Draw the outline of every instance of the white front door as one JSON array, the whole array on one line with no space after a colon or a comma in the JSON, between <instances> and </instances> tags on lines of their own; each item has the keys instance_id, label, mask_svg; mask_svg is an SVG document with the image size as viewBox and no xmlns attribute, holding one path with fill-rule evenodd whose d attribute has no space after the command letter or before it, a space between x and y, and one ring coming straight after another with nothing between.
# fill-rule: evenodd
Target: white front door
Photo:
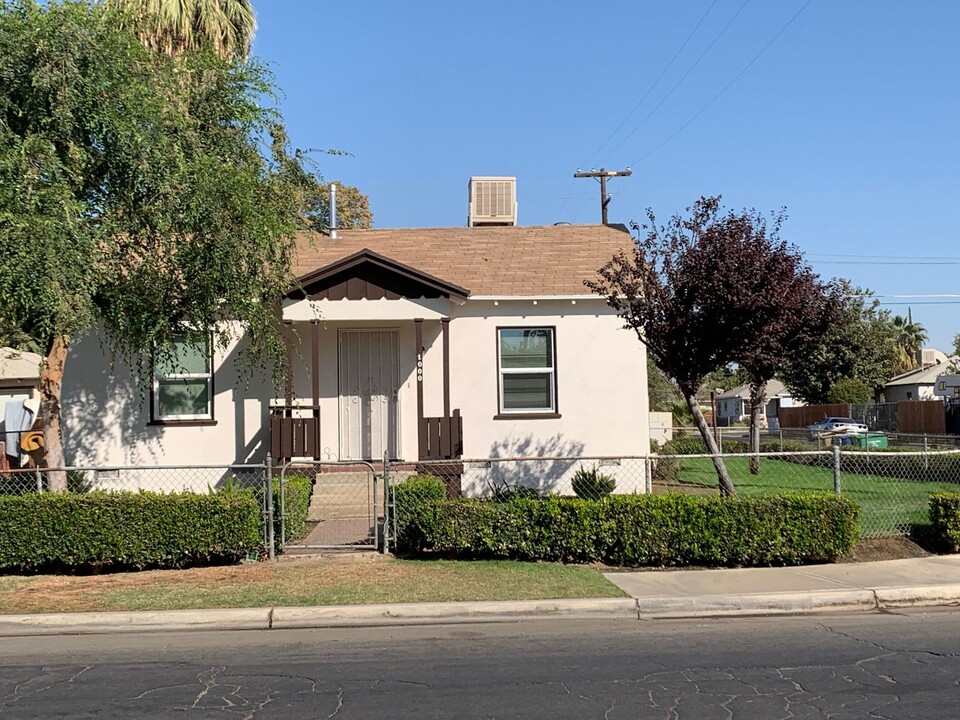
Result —
<instances>
[{"instance_id":1,"label":"white front door","mask_svg":"<svg viewBox=\"0 0 960 720\"><path fill-rule=\"evenodd\" d=\"M399 426L398 400L399 378L399 332L394 329L382 330L339 330L339 347L340 459L345 460L382 460L385 451L392 458L397 458Z\"/></svg>"}]
</instances>

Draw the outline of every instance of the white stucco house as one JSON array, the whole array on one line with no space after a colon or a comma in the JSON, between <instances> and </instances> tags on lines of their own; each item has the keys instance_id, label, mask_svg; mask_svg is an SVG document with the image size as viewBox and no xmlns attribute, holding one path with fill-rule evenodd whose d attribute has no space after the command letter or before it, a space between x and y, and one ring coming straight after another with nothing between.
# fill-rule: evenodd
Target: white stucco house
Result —
<instances>
[{"instance_id":1,"label":"white stucco house","mask_svg":"<svg viewBox=\"0 0 960 720\"><path fill-rule=\"evenodd\" d=\"M94 336L83 339L71 350L64 381L65 448L70 463L106 465L181 464L225 464L297 458L344 461L392 459L407 462L538 456L623 458L646 454L650 447L645 349L605 303L583 286L616 252L631 248L634 240L622 225L504 226L421 229L341 230L334 235L301 235L293 268L298 283L288 292L282 308L290 372L284 387L275 390L266 378L245 378L237 359L243 340L223 352L206 347L182 348L183 368L154 367L153 387L143 394L127 368L111 365Z\"/></svg>"},{"instance_id":2,"label":"white stucco house","mask_svg":"<svg viewBox=\"0 0 960 720\"><path fill-rule=\"evenodd\" d=\"M891 379L884 387L884 400L890 403L914 400L932 400L937 398L936 383L938 377L948 372L951 364L960 360L957 356L948 357L945 353L931 349L923 351L928 362L924 362L921 366Z\"/></svg>"},{"instance_id":3,"label":"white stucco house","mask_svg":"<svg viewBox=\"0 0 960 720\"><path fill-rule=\"evenodd\" d=\"M750 422L750 384L743 384L720 394L716 398L718 425L723 426L729 426L742 422ZM765 409L762 420L766 427L773 429L778 428L778 412L780 407L791 407L802 405L801 401L794 399L789 389L779 379L768 380L764 403Z\"/></svg>"}]
</instances>

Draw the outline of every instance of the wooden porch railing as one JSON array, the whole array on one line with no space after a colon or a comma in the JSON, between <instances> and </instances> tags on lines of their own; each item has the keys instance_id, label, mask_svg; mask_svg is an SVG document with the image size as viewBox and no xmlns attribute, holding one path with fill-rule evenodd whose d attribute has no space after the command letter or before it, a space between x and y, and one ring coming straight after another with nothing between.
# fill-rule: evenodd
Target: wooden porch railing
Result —
<instances>
[{"instance_id":1,"label":"wooden porch railing","mask_svg":"<svg viewBox=\"0 0 960 720\"><path fill-rule=\"evenodd\" d=\"M450 417L427 417L421 419L419 456L421 460L444 460L461 458L463 453L462 430L462 417L459 409L454 409Z\"/></svg>"},{"instance_id":2,"label":"wooden porch railing","mask_svg":"<svg viewBox=\"0 0 960 720\"><path fill-rule=\"evenodd\" d=\"M270 445L272 457L277 461L284 461L293 458L308 458L319 459L321 450L320 433L319 406L309 405L278 405L270 408ZM312 416L304 417L309 412Z\"/></svg>"}]
</instances>

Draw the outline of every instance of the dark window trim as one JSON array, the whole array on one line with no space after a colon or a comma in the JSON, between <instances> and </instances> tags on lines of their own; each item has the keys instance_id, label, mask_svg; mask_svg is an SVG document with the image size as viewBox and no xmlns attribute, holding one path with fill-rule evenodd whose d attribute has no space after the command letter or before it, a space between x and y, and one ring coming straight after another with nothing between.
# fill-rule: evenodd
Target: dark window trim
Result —
<instances>
[{"instance_id":1,"label":"dark window trim","mask_svg":"<svg viewBox=\"0 0 960 720\"><path fill-rule=\"evenodd\" d=\"M516 325L496 325L494 343L495 349L497 401L497 413L494 417L495 420L504 419L548 419L561 417L559 399L559 382L557 332L557 325L518 324ZM554 408L543 412L529 411L510 413L503 411L501 392L500 341L499 336L501 329L548 329L552 331L553 347L553 366L552 370L553 378Z\"/></svg>"},{"instance_id":2,"label":"dark window trim","mask_svg":"<svg viewBox=\"0 0 960 720\"><path fill-rule=\"evenodd\" d=\"M209 335L210 361L210 418L179 419L173 418L161 418L157 416L155 403L156 399L155 384L157 379L156 368L156 359L153 353L151 357L151 369L149 393L150 401L150 418L146 426L171 426L196 427L213 426L217 424L215 409L216 385L216 375L215 360L216 350L212 331Z\"/></svg>"},{"instance_id":3,"label":"dark window trim","mask_svg":"<svg viewBox=\"0 0 960 720\"><path fill-rule=\"evenodd\" d=\"M202 427L215 426L219 423L214 419L204 420L173 420L166 419L162 420L150 420L147 424L147 426L159 426L163 427L168 426L195 427Z\"/></svg>"},{"instance_id":4,"label":"dark window trim","mask_svg":"<svg viewBox=\"0 0 960 720\"><path fill-rule=\"evenodd\" d=\"M562 414L553 412L535 413L526 413L500 414L493 416L493 420L516 420L520 419L524 420L539 419L557 419L562 418Z\"/></svg>"}]
</instances>

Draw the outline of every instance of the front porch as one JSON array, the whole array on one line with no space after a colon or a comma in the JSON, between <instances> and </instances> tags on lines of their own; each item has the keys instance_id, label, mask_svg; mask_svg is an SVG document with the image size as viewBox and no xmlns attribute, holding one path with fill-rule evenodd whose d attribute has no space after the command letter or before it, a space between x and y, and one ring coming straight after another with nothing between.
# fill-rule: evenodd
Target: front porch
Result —
<instances>
[{"instance_id":1,"label":"front porch","mask_svg":"<svg viewBox=\"0 0 960 720\"><path fill-rule=\"evenodd\" d=\"M283 320L288 369L282 399L270 403L270 452L277 463L298 459L337 461L382 461L385 455L396 461L452 460L463 456L463 428L460 410L451 408L450 330L450 302L464 302L466 291L366 251L307 276L283 304Z\"/></svg>"}]
</instances>

